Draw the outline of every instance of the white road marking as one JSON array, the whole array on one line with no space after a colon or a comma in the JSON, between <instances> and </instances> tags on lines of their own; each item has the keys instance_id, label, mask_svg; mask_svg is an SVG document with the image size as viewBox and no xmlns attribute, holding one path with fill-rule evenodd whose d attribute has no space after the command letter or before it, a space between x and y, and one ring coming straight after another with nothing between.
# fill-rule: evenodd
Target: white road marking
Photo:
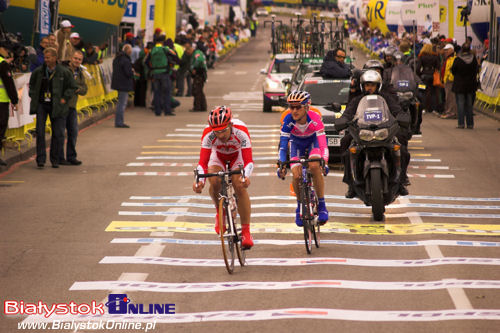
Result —
<instances>
[{"instance_id":1,"label":"white road marking","mask_svg":"<svg viewBox=\"0 0 500 333\"><path fill-rule=\"evenodd\" d=\"M461 288L446 288L457 310L469 309L473 309L472 305L470 301L467 297L464 290ZM426 245L425 248L427 253L431 259L440 259L444 257L438 245ZM415 224L422 224L423 222L419 215L415 214L409 216L410 223ZM410 200L400 196L399 201L404 204L410 204Z\"/></svg>"}]
</instances>

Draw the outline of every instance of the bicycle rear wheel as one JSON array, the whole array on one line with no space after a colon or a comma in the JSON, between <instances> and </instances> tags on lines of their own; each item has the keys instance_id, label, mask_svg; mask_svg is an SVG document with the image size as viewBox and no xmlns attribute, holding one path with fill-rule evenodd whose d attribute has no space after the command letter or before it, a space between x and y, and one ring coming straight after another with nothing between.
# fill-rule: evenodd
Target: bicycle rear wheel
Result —
<instances>
[{"instance_id":1,"label":"bicycle rear wheel","mask_svg":"<svg viewBox=\"0 0 500 333\"><path fill-rule=\"evenodd\" d=\"M218 212L219 214L219 234L221 241L222 251L225 264L228 273L232 274L234 270L234 260L235 262L234 251L235 246L234 241L234 235L230 235L231 229L229 223L228 205L225 198L221 198L219 202Z\"/></svg>"}]
</instances>

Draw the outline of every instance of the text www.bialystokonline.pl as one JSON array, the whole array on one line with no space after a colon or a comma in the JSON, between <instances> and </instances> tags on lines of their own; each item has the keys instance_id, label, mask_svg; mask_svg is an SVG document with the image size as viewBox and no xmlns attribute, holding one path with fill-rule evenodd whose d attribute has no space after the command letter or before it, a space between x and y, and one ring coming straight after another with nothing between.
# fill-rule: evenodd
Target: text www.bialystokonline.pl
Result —
<instances>
[{"instance_id":1,"label":"text www.bialystokonline.pl","mask_svg":"<svg viewBox=\"0 0 500 333\"><path fill-rule=\"evenodd\" d=\"M110 320L80 322L76 321L65 321L55 320L51 322L18 322L18 330L123 330L127 332L135 330L144 332L153 331L156 326L156 322L129 322Z\"/></svg>"}]
</instances>

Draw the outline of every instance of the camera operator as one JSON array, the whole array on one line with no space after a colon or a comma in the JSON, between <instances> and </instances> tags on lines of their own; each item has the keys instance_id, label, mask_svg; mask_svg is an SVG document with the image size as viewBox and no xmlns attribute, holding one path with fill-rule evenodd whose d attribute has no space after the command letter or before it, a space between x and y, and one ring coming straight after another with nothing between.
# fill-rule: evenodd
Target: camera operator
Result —
<instances>
[{"instance_id":1,"label":"camera operator","mask_svg":"<svg viewBox=\"0 0 500 333\"><path fill-rule=\"evenodd\" d=\"M14 110L17 110L18 98L17 90L12 75L11 68L11 64L14 58L11 52L7 49L7 45L4 43L0 43L0 149L2 148L3 140L7 129L9 116L9 106L11 102L14 107ZM6 162L0 159L0 165L7 165Z\"/></svg>"}]
</instances>

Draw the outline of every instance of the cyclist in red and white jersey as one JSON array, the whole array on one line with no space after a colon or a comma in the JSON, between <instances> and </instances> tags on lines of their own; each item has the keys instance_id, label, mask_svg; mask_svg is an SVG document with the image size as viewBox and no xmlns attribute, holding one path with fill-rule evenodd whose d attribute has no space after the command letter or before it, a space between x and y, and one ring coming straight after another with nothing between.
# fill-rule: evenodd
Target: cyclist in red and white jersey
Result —
<instances>
[{"instance_id":1,"label":"cyclist in red and white jersey","mask_svg":"<svg viewBox=\"0 0 500 333\"><path fill-rule=\"evenodd\" d=\"M253 245L253 240L250 231L250 217L251 209L250 200L247 189L250 184L250 178L254 166L252 156L251 139L246 125L241 121L237 119L233 119L231 110L225 106L220 106L211 111L208 118L208 125L204 130L201 141L200 159L198 163L197 169L200 174L209 173L216 173L220 171L225 171L226 161L229 161L231 170L235 170L243 166L245 173L245 179L240 175L232 175L232 184L238 199L238 212L240 216L242 227L242 246L250 249ZM221 188L221 180L217 177L209 177L210 186L209 191L215 205L216 211L218 206L218 200L217 196ZM199 182L193 184L193 191L200 194L205 184L205 178L200 178ZM219 234L218 212L216 217L215 230Z\"/></svg>"}]
</instances>

